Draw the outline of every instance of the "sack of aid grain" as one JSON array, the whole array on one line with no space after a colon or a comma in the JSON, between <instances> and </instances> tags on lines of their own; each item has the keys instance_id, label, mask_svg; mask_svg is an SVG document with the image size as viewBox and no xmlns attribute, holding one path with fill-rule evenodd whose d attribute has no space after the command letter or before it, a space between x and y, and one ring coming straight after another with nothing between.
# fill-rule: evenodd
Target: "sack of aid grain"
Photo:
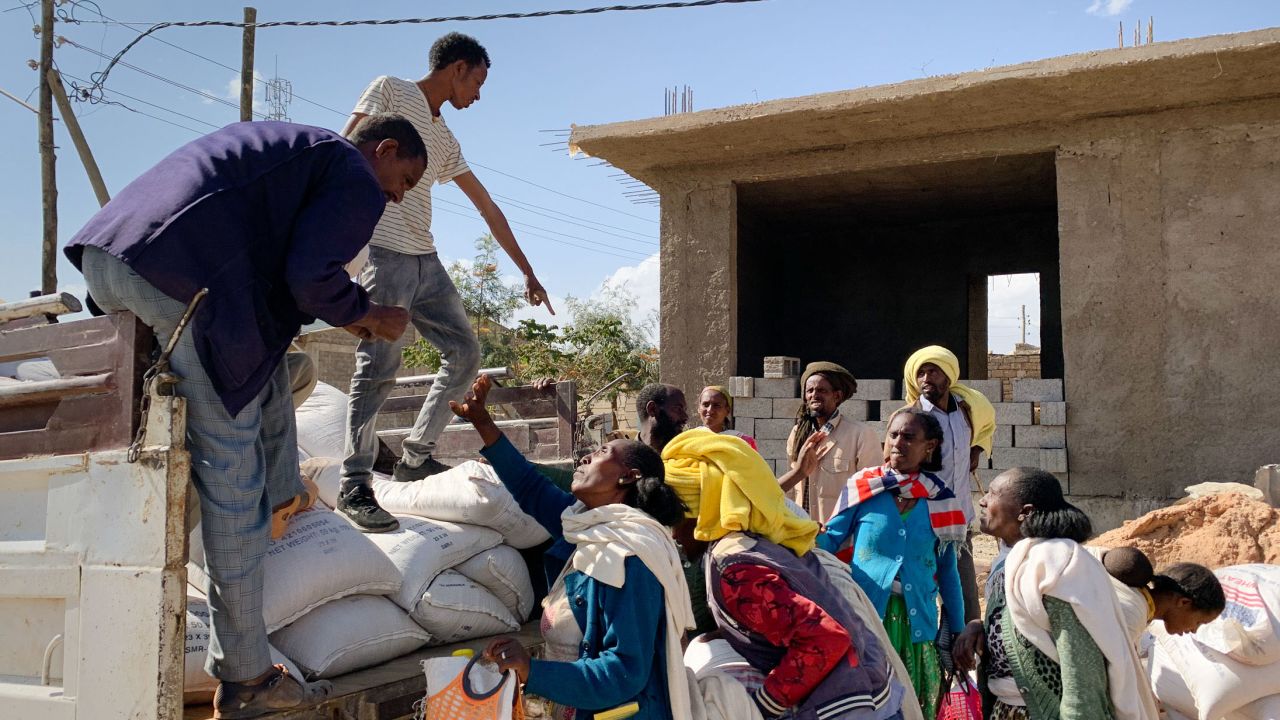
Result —
<instances>
[{"instance_id":1,"label":"sack of aid grain","mask_svg":"<svg viewBox=\"0 0 1280 720\"><path fill-rule=\"evenodd\" d=\"M1220 616L1197 631L1196 637L1199 642L1238 661L1251 665L1267 665L1280 661L1280 566L1260 564L1227 566L1214 571L1223 588L1226 601L1225 609Z\"/></svg>"},{"instance_id":2,"label":"sack of aid grain","mask_svg":"<svg viewBox=\"0 0 1280 720\"><path fill-rule=\"evenodd\" d=\"M310 395L295 412L298 446L311 458L335 458L340 461L345 455L345 425L349 402L347 395L339 389L319 381Z\"/></svg>"},{"instance_id":3,"label":"sack of aid grain","mask_svg":"<svg viewBox=\"0 0 1280 720\"><path fill-rule=\"evenodd\" d=\"M441 573L475 554L498 545L503 539L496 531L486 528L416 517L399 516L400 527L397 531L367 535L396 567L401 576L401 587L389 597L407 612L415 607L430 583Z\"/></svg>"},{"instance_id":4,"label":"sack of aid grain","mask_svg":"<svg viewBox=\"0 0 1280 720\"><path fill-rule=\"evenodd\" d=\"M388 480L375 472L372 484L375 496L383 508L394 515L410 515L491 528L502 534L505 543L519 549L535 547L551 537L534 519L522 512L491 466L468 460L454 468L417 481L401 483ZM331 507L335 506L341 477L341 459L318 456L314 456L301 465L301 474L312 479L318 486L320 499Z\"/></svg>"},{"instance_id":5,"label":"sack of aid grain","mask_svg":"<svg viewBox=\"0 0 1280 720\"><path fill-rule=\"evenodd\" d=\"M478 553L453 569L487 589L506 606L520 623L528 619L534 603L534 593L527 565L519 552L510 546L500 545L489 550Z\"/></svg>"},{"instance_id":6,"label":"sack of aid grain","mask_svg":"<svg viewBox=\"0 0 1280 720\"><path fill-rule=\"evenodd\" d=\"M358 595L342 598L322 605L288 626L271 634L271 642L296 663L308 679L333 677L382 663L418 649L427 643L431 636L411 619L403 610L385 597Z\"/></svg>"},{"instance_id":7,"label":"sack of aid grain","mask_svg":"<svg viewBox=\"0 0 1280 720\"><path fill-rule=\"evenodd\" d=\"M458 572L446 570L436 577L409 616L431 634L433 646L519 630L520 624L508 609L493 594Z\"/></svg>"},{"instance_id":8,"label":"sack of aid grain","mask_svg":"<svg viewBox=\"0 0 1280 720\"><path fill-rule=\"evenodd\" d=\"M292 622L318 606L338 598L356 594L385 595L398 592L401 586L400 573L395 564L364 534L355 529L340 514L321 508L314 508L293 516L285 533L279 540L269 541L263 563L263 593L262 610L267 632L272 632ZM188 567L189 582L197 588L208 587L202 549L193 546Z\"/></svg>"},{"instance_id":9,"label":"sack of aid grain","mask_svg":"<svg viewBox=\"0 0 1280 720\"><path fill-rule=\"evenodd\" d=\"M209 612L206 599L197 595L188 595L187 608L184 665L185 674L184 689L184 704L202 704L211 702L219 681L207 673L205 667L210 637ZM284 665L289 671L290 675L303 685L310 697L327 695L331 687L327 682L307 683L298 666L274 647L270 647L271 663Z\"/></svg>"}]
</instances>

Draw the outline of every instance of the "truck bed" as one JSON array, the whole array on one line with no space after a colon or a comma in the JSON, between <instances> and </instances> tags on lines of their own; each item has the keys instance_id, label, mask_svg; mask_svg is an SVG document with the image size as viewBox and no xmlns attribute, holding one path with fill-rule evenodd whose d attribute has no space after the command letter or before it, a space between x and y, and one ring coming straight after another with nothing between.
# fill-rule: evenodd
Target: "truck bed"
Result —
<instances>
[{"instance_id":1,"label":"truck bed","mask_svg":"<svg viewBox=\"0 0 1280 720\"><path fill-rule=\"evenodd\" d=\"M307 706L270 715L271 720L398 720L412 717L414 703L425 696L425 679L420 663L425 659L448 656L458 649L468 648L480 653L493 638L480 638L453 644L425 648L380 665L338 677L332 681L333 689L329 699L320 704ZM516 635L531 652L539 647L542 641L537 620L525 624ZM183 720L212 720L213 712L211 704L185 706Z\"/></svg>"}]
</instances>

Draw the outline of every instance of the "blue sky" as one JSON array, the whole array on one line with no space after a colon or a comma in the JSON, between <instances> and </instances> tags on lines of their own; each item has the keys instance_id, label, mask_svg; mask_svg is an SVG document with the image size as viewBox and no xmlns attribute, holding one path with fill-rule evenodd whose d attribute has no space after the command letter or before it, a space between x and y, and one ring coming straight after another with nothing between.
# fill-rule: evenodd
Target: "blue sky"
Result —
<instances>
[{"instance_id":1,"label":"blue sky","mask_svg":"<svg viewBox=\"0 0 1280 720\"><path fill-rule=\"evenodd\" d=\"M1280 26L1280 3L1267 0L1217 2L1114 0L862 3L849 0L768 0L749 4L570 17L385 27L261 29L257 35L257 68L265 78L276 73L292 82L295 98L288 111L293 121L336 128L370 79L382 73L417 78L426 72L426 51L434 38L451 29L472 34L487 46L494 63L480 103L447 117L477 175L499 198L539 276L554 297L591 295L610 276L626 277L642 300L642 315L657 307L656 261L658 230L656 207L631 204L611 170L542 145L559 139L543 130L661 115L664 87L690 85L700 109L873 85L1114 47L1120 20L1131 38L1133 24L1154 15L1157 41ZM130 69L118 66L107 81L106 97L192 129L180 128L114 105L76 106L110 191L117 191L175 147L239 116L236 109ZM36 115L0 96L0 217L6 261L0 264L0 298L14 299L39 286L41 223ZM259 21L422 17L589 7L610 3L575 0L490 0L353 3L315 0L259 4ZM235 72L148 37L124 58L131 64L223 100L232 97ZM17 0L8 0L0 17L0 88L36 103L36 75L25 63L39 54L30 16ZM100 12L118 21L240 20L243 2L157 2L101 0ZM61 122L57 124L60 239L65 242L96 210L96 202ZM473 239L485 229L456 187L436 188L435 236L443 258L470 257ZM154 37L233 68L239 65L240 32L229 28L169 28ZM110 56L137 34L126 26L59 23L55 33ZM86 79L106 62L92 52L64 44L54 55L64 73ZM64 262L59 265L60 286L75 293L84 287L78 273ZM78 4L75 18L101 21L92 4ZM522 313L546 321L545 311Z\"/></svg>"}]
</instances>

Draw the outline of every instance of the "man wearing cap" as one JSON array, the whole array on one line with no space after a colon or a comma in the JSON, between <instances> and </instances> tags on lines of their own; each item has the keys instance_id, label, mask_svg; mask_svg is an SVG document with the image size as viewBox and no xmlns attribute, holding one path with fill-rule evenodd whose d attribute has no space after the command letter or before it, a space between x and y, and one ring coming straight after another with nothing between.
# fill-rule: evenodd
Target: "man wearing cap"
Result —
<instances>
[{"instance_id":1,"label":"man wearing cap","mask_svg":"<svg viewBox=\"0 0 1280 720\"><path fill-rule=\"evenodd\" d=\"M936 473L961 501L961 506L967 523L972 523L974 511L972 500L972 477L982 452L991 453L995 423L994 407L980 392L959 383L959 362L955 354L943 347L934 345L922 348L911 355L904 368L904 392L908 403L929 413L937 418L943 429L944 440L941 446L942 469ZM971 541L967 538L964 549L957 557L964 597L966 622L978 618L979 600Z\"/></svg>"},{"instance_id":2,"label":"man wearing cap","mask_svg":"<svg viewBox=\"0 0 1280 720\"><path fill-rule=\"evenodd\" d=\"M831 362L814 362L807 366L801 378L802 401L795 424L788 437L787 450L792 469L798 468L797 458L807 438L815 432L824 431L827 436L823 458L815 471L807 476L799 473L789 473L780 480L785 493L794 490L794 499L813 519L823 522L827 520L849 476L865 467L879 467L884 461L882 440L869 425L840 415L838 407L856 391L857 381L846 368Z\"/></svg>"}]
</instances>

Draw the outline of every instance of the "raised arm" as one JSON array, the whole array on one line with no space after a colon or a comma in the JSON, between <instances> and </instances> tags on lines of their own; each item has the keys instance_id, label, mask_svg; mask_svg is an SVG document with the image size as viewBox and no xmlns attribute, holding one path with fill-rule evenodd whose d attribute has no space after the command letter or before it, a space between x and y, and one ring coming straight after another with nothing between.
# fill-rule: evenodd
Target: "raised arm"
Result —
<instances>
[{"instance_id":1,"label":"raised arm","mask_svg":"<svg viewBox=\"0 0 1280 720\"><path fill-rule=\"evenodd\" d=\"M530 264L519 245L503 212L474 173L467 170L452 179L470 200L485 221L495 239L524 275L526 284L526 299L533 306L544 305L552 315L556 314L549 301L546 291L538 280Z\"/></svg>"}]
</instances>

